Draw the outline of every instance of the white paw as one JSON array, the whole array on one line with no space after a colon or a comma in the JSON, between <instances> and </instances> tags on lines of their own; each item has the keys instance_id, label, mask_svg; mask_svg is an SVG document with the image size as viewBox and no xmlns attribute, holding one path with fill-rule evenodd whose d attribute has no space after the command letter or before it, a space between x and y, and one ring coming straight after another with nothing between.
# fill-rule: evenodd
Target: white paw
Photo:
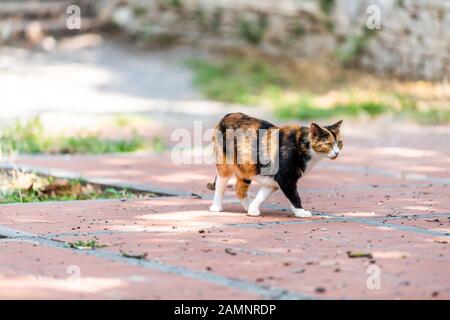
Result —
<instances>
[{"instance_id":1,"label":"white paw","mask_svg":"<svg viewBox=\"0 0 450 320\"><path fill-rule=\"evenodd\" d=\"M255 206L250 205L250 206L247 212L249 216L259 216L261 213L259 209Z\"/></svg>"},{"instance_id":2,"label":"white paw","mask_svg":"<svg viewBox=\"0 0 450 320\"><path fill-rule=\"evenodd\" d=\"M292 211L296 217L303 218L311 217L312 215L312 213L311 212L301 208L292 208Z\"/></svg>"},{"instance_id":3,"label":"white paw","mask_svg":"<svg viewBox=\"0 0 450 320\"><path fill-rule=\"evenodd\" d=\"M223 207L222 206L213 204L213 206L212 204L209 208L209 211L214 212L219 212L223 211Z\"/></svg>"},{"instance_id":4,"label":"white paw","mask_svg":"<svg viewBox=\"0 0 450 320\"><path fill-rule=\"evenodd\" d=\"M250 205L250 201L251 202L249 198L243 198L245 199L241 199L240 201L242 205L246 212L247 211L248 211Z\"/></svg>"}]
</instances>

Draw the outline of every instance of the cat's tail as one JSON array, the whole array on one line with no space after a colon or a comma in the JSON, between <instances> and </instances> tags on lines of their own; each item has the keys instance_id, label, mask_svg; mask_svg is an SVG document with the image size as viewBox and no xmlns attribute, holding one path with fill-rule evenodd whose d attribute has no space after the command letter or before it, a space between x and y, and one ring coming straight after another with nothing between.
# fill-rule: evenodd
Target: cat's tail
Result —
<instances>
[{"instance_id":1,"label":"cat's tail","mask_svg":"<svg viewBox=\"0 0 450 320\"><path fill-rule=\"evenodd\" d=\"M216 176L213 183L207 183L207 189L211 190L212 191L216 190L215 189L216 182L217 176Z\"/></svg>"}]
</instances>

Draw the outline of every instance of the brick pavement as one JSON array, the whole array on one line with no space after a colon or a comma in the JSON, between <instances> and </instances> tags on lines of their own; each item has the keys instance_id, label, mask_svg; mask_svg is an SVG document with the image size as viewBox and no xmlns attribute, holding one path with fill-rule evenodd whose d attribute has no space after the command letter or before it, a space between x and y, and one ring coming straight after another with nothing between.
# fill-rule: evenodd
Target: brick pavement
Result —
<instances>
[{"instance_id":1,"label":"brick pavement","mask_svg":"<svg viewBox=\"0 0 450 320\"><path fill-rule=\"evenodd\" d=\"M289 214L287 202L279 192L269 199L261 217L247 217L234 197L232 187L227 190L225 213L211 213L207 211L212 194L204 187L214 176L214 167L210 165L173 165L168 154L152 154L100 156L38 156L17 158L16 164L60 175L81 176L91 180L158 191L173 195L141 200L109 200L2 205L0 209L0 280L0 298L65 298L110 299L133 298L158 299L217 299L221 298L280 299L311 299L320 298L343 299L416 299L450 299L450 255L448 249L450 238L450 175L448 171L450 148L430 144L426 149L406 139L396 145L377 147L352 137L341 159L322 163L298 184L305 206L316 214L310 219L298 219ZM71 249L67 242L95 239L106 247L88 251ZM380 271L380 290L366 283L373 273ZM347 251L369 253L373 258L349 258ZM124 257L121 252L133 255L147 254L146 261ZM251 194L255 193L256 187L252 185Z\"/></svg>"}]
</instances>

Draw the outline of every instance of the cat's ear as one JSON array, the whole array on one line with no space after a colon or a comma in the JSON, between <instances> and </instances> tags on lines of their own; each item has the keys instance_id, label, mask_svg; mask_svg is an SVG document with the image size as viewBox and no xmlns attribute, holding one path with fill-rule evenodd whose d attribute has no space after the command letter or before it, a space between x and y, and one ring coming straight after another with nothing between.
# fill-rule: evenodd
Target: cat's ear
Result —
<instances>
[{"instance_id":1,"label":"cat's ear","mask_svg":"<svg viewBox=\"0 0 450 320\"><path fill-rule=\"evenodd\" d=\"M332 131L336 131L335 132L339 131L341 125L343 121L344 120L341 120L329 126L326 126L326 128Z\"/></svg>"},{"instance_id":2,"label":"cat's ear","mask_svg":"<svg viewBox=\"0 0 450 320\"><path fill-rule=\"evenodd\" d=\"M342 120L340 120L331 126L337 128L338 130L343 122L343 118Z\"/></svg>"},{"instance_id":3,"label":"cat's ear","mask_svg":"<svg viewBox=\"0 0 450 320\"><path fill-rule=\"evenodd\" d=\"M311 123L310 128L310 133L312 137L315 137L320 135L323 130L320 126L315 123Z\"/></svg>"}]
</instances>

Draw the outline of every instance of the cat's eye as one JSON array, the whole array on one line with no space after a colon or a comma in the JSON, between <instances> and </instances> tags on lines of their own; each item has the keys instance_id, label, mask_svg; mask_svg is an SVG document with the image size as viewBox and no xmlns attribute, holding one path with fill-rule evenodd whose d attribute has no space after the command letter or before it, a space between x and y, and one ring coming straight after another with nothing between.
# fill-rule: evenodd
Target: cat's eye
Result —
<instances>
[{"instance_id":1,"label":"cat's eye","mask_svg":"<svg viewBox=\"0 0 450 320\"><path fill-rule=\"evenodd\" d=\"M338 141L337 145L338 145L339 148L342 148L343 146L343 142L342 141Z\"/></svg>"}]
</instances>

